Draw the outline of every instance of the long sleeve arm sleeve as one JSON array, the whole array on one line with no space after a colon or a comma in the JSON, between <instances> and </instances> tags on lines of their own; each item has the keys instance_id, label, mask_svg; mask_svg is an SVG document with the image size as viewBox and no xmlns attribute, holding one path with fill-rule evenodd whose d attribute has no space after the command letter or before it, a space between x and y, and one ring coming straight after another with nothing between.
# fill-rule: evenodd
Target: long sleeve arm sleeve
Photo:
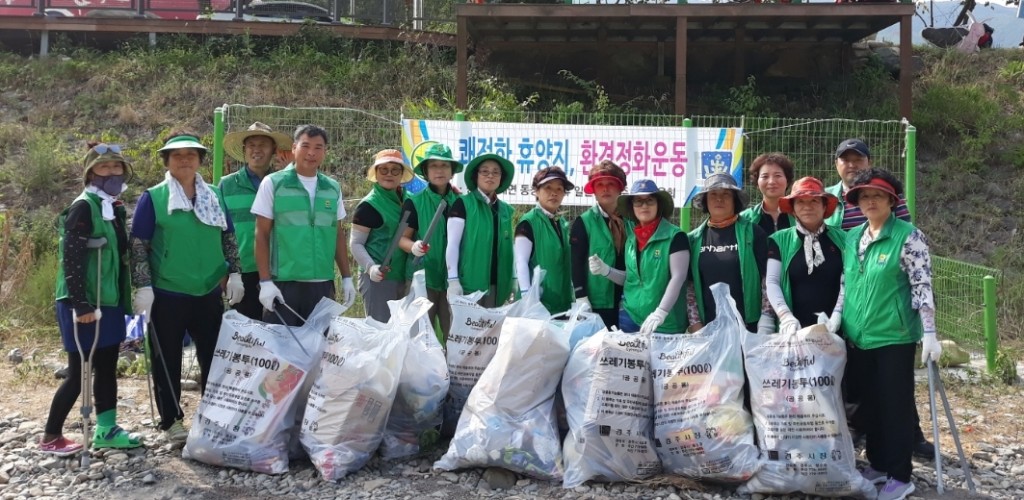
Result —
<instances>
[{"instance_id":1,"label":"long sleeve arm sleeve","mask_svg":"<svg viewBox=\"0 0 1024 500\"><path fill-rule=\"evenodd\" d=\"M529 260L533 250L533 242L526 236L519 235L514 238L514 251L515 273L518 284L519 290L524 291L531 287Z\"/></svg>"},{"instance_id":2,"label":"long sleeve arm sleeve","mask_svg":"<svg viewBox=\"0 0 1024 500\"><path fill-rule=\"evenodd\" d=\"M623 285L625 281L626 274L624 270L620 270L613 267L611 267L609 273L606 277L613 282L618 285Z\"/></svg>"},{"instance_id":3,"label":"long sleeve arm sleeve","mask_svg":"<svg viewBox=\"0 0 1024 500\"><path fill-rule=\"evenodd\" d=\"M364 270L368 270L372 266L376 264L366 249L365 245L368 239L369 233L353 228L350 234L350 248L354 259Z\"/></svg>"},{"instance_id":4,"label":"long sleeve arm sleeve","mask_svg":"<svg viewBox=\"0 0 1024 500\"><path fill-rule=\"evenodd\" d=\"M841 274L840 279L839 293L838 295L836 304L833 310L833 314L842 314L845 298L845 274Z\"/></svg>"},{"instance_id":5,"label":"long sleeve arm sleeve","mask_svg":"<svg viewBox=\"0 0 1024 500\"><path fill-rule=\"evenodd\" d=\"M687 281L687 277L689 268L690 254L687 250L672 253L669 258L670 278L664 294L659 304L659 308L665 311L670 311L676 303Z\"/></svg>"},{"instance_id":6,"label":"long sleeve arm sleeve","mask_svg":"<svg viewBox=\"0 0 1024 500\"><path fill-rule=\"evenodd\" d=\"M447 220L447 246L445 256L448 279L458 279L458 266L460 255L460 248L465 226L465 219L452 217Z\"/></svg>"},{"instance_id":7,"label":"long sleeve arm sleeve","mask_svg":"<svg viewBox=\"0 0 1024 500\"><path fill-rule=\"evenodd\" d=\"M765 277L766 289L765 294L771 306L774 310L777 316L781 317L787 314L791 314L791 310L785 300L783 292L781 288L781 261L770 257L767 262L766 279Z\"/></svg>"}]
</instances>

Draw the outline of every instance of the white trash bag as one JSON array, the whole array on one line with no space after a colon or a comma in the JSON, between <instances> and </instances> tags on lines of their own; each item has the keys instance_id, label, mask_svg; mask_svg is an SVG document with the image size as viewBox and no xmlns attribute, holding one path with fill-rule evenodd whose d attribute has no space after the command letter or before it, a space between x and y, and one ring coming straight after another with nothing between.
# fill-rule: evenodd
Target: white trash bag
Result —
<instances>
[{"instance_id":1,"label":"white trash bag","mask_svg":"<svg viewBox=\"0 0 1024 500\"><path fill-rule=\"evenodd\" d=\"M444 350L438 340L428 315L424 315L409 329L410 341L399 383L394 405L389 416L381 447L381 455L386 459L395 459L415 455L437 443L439 436L436 427L441 424L441 410L449 389L449 376ZM404 300L405 308L419 297L426 298L424 271L414 273L410 294Z\"/></svg>"},{"instance_id":2,"label":"white trash bag","mask_svg":"<svg viewBox=\"0 0 1024 500\"><path fill-rule=\"evenodd\" d=\"M737 482L749 480L761 465L754 441L754 431L750 414L744 407L743 387L745 382L740 341L746 330L726 284L718 283L710 286L716 302L716 318L695 334L652 334L651 365L654 384L655 413L654 418L655 446L666 473L683 475L689 478L728 482Z\"/></svg>"},{"instance_id":3,"label":"white trash bag","mask_svg":"<svg viewBox=\"0 0 1024 500\"><path fill-rule=\"evenodd\" d=\"M434 464L434 469L453 470L470 467L500 467L542 480L561 480L563 473L561 446L554 406L555 394L569 354L568 345L569 332L555 325L540 299L542 273L537 269L531 290L513 306L503 324L496 353L470 394L459 420L457 429L446 454Z\"/></svg>"},{"instance_id":4,"label":"white trash bag","mask_svg":"<svg viewBox=\"0 0 1024 500\"><path fill-rule=\"evenodd\" d=\"M827 497L860 496L873 499L877 494L875 487L861 476L855 465L855 452L847 424L841 388L846 361L846 349L843 340L819 324L788 335L747 335L744 341L746 371L751 384L751 404L764 464L754 477L738 490L743 493L784 494L795 492Z\"/></svg>"},{"instance_id":5,"label":"white trash bag","mask_svg":"<svg viewBox=\"0 0 1024 500\"><path fill-rule=\"evenodd\" d=\"M308 398L300 435L300 441L325 481L336 481L363 467L377 450L396 394L409 341L408 334L410 327L429 311L430 302L423 298L417 298L404 308L402 301L388 301L392 319L385 325L371 318L363 319L338 317L333 320L322 359L319 374Z\"/></svg>"},{"instance_id":6,"label":"white trash bag","mask_svg":"<svg viewBox=\"0 0 1024 500\"><path fill-rule=\"evenodd\" d=\"M224 313L206 389L193 418L182 456L212 465L223 466L269 474L280 474L288 471L288 441L295 419L296 403L306 379L317 366L324 347L323 334L333 317L344 312L344 306L324 297L316 307L305 325L291 329L302 343L301 347L285 326L268 324L250 319L233 310Z\"/></svg>"},{"instance_id":7,"label":"white trash bag","mask_svg":"<svg viewBox=\"0 0 1024 500\"><path fill-rule=\"evenodd\" d=\"M562 486L573 489L591 479L610 482L638 480L661 472L661 463L653 444L653 403L649 340L646 336L603 329L582 341L573 349L562 379L562 390L570 431L564 442L565 475Z\"/></svg>"}]
</instances>

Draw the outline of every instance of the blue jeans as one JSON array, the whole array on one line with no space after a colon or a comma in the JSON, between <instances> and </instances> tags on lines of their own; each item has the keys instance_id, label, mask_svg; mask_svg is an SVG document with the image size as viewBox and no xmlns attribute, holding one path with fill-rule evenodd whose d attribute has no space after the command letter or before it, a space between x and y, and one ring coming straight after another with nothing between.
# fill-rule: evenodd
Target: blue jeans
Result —
<instances>
[{"instance_id":1,"label":"blue jeans","mask_svg":"<svg viewBox=\"0 0 1024 500\"><path fill-rule=\"evenodd\" d=\"M619 308L619 326L620 330L626 333L635 333L639 332L640 326L630 317L628 313L624 308Z\"/></svg>"}]
</instances>

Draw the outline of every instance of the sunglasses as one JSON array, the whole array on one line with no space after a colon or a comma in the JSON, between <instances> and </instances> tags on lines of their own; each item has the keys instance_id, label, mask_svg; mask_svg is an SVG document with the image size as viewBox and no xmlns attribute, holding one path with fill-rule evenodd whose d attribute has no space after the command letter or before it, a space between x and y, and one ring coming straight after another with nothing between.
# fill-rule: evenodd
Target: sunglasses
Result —
<instances>
[{"instance_id":1,"label":"sunglasses","mask_svg":"<svg viewBox=\"0 0 1024 500\"><path fill-rule=\"evenodd\" d=\"M398 166L389 168L385 166L377 166L376 169L377 173L387 175L397 176L402 174L404 169Z\"/></svg>"},{"instance_id":2,"label":"sunglasses","mask_svg":"<svg viewBox=\"0 0 1024 500\"><path fill-rule=\"evenodd\" d=\"M102 143L93 147L93 150L97 153L101 155L106 153L111 152L115 154L121 154L122 150L121 146L116 144L110 144Z\"/></svg>"}]
</instances>

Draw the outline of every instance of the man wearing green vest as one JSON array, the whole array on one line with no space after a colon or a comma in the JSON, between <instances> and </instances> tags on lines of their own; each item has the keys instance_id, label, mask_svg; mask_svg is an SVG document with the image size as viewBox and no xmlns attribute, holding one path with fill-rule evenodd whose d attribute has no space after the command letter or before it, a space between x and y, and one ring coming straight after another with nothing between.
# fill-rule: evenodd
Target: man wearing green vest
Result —
<instances>
[{"instance_id":1,"label":"man wearing green vest","mask_svg":"<svg viewBox=\"0 0 1024 500\"><path fill-rule=\"evenodd\" d=\"M288 135L274 131L268 126L260 122L255 122L247 129L230 133L223 139L224 150L231 158L246 164L241 169L222 178L219 186L232 221L235 226L245 294L243 300L234 306L237 311L250 318L260 320L263 315L263 307L259 301L259 276L256 265L254 248L255 234L255 216L250 211L261 181L270 171L278 150L291 150L292 140Z\"/></svg>"},{"instance_id":2,"label":"man wearing green vest","mask_svg":"<svg viewBox=\"0 0 1024 500\"><path fill-rule=\"evenodd\" d=\"M406 254L396 247L391 249L391 258L386 267L384 261L401 222L403 197L402 184L414 179L413 171L406 164L401 152L394 149L385 149L375 154L374 163L367 170L367 179L373 182L371 190L355 208L352 222L351 247L354 259L361 267L359 286L366 315L384 323L390 320L391 314L387 301L402 299L406 291Z\"/></svg>"},{"instance_id":3,"label":"man wearing green vest","mask_svg":"<svg viewBox=\"0 0 1024 500\"><path fill-rule=\"evenodd\" d=\"M256 217L255 257L260 279L260 301L265 309L263 320L269 323L281 323L275 311L277 303L282 302L290 306L277 311L288 325L299 326L304 321L291 311L304 318L308 316L323 297L334 299L335 294L334 271L335 264L341 272L345 307L355 302L356 293L349 268L346 230L341 222L346 215L339 183L318 170L326 155L328 136L323 128L313 125L300 125L294 133L292 151L295 161L282 170L268 175L260 185L251 211Z\"/></svg>"},{"instance_id":4,"label":"man wearing green vest","mask_svg":"<svg viewBox=\"0 0 1024 500\"><path fill-rule=\"evenodd\" d=\"M227 276L226 293L231 305L238 303L244 294L233 226L219 190L205 182L198 171L207 151L195 134L187 131L174 131L159 152L167 170L164 181L148 189L139 199L133 218L131 244L132 280L135 287L134 308L136 314L147 314L151 320L151 334L156 354L153 366L155 393L161 418L159 426L170 443L183 444L187 435L182 423L184 416L179 403L183 338L187 333L195 343L196 355L200 369L200 389L204 391L218 337L223 309L220 283Z\"/></svg>"},{"instance_id":5,"label":"man wearing green vest","mask_svg":"<svg viewBox=\"0 0 1024 500\"><path fill-rule=\"evenodd\" d=\"M431 324L438 323L442 333L441 342L445 343L451 326L451 312L447 297L447 274L445 268L445 257L447 241L447 216L459 194L457 188L451 184L453 174L463 171L463 165L454 159L450 148L444 144L436 143L427 148L422 159L415 166L414 171L428 182L427 188L408 197L403 204L402 210L410 212L409 225L400 242L401 248L410 254L407 266L407 279L411 279L413 272L424 269L428 297L433 304L429 313ZM428 240L426 233L442 201L447 204ZM418 265L413 264L416 257L423 257Z\"/></svg>"},{"instance_id":6,"label":"man wearing green vest","mask_svg":"<svg viewBox=\"0 0 1024 500\"><path fill-rule=\"evenodd\" d=\"M524 294L531 288L533 268L540 267L545 273L542 283L541 301L550 313L557 314L569 310L574 297L571 279L571 271L568 222L558 213L566 193L574 188L562 168L555 166L540 169L534 176L532 184L538 204L523 216L516 228L514 244L515 269L520 292Z\"/></svg>"}]
</instances>

